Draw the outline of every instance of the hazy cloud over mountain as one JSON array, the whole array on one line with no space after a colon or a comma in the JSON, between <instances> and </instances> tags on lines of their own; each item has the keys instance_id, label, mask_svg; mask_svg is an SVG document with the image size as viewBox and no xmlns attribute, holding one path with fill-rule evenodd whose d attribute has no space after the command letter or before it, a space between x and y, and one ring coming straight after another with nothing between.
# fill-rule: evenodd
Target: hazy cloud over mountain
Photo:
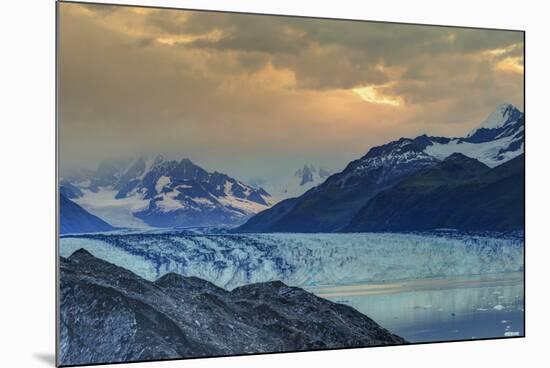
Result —
<instances>
[{"instance_id":1,"label":"hazy cloud over mountain","mask_svg":"<svg viewBox=\"0 0 550 368\"><path fill-rule=\"evenodd\" d=\"M92 165L102 159L161 153L189 157L209 169L224 171L245 179L287 173L298 162L321 162L329 167L337 167L365 153L371 146L403 136L415 136L422 133L451 136L463 135L479 123L500 103L509 102L523 109L523 34L518 32L480 30L280 17L73 4L63 3L61 7L60 51L60 84L61 166Z\"/></svg>"}]
</instances>

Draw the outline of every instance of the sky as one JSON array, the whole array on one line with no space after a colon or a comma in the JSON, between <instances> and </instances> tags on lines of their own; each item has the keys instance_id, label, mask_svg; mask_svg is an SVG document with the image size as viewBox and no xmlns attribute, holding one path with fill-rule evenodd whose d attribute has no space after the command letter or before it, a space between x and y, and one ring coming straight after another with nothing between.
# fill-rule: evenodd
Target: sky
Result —
<instances>
[{"instance_id":1,"label":"sky","mask_svg":"<svg viewBox=\"0 0 550 368\"><path fill-rule=\"evenodd\" d=\"M171 158L188 158L210 171L221 171L242 180L261 178L268 181L287 175L308 162L331 169L343 169L348 162L362 156L372 147L402 137L413 137L423 134L442 136L462 136L481 123L500 103L512 103L523 111L523 34L519 32L272 16L81 4L59 3L59 101L60 169L98 166L99 161L161 154Z\"/></svg>"}]
</instances>

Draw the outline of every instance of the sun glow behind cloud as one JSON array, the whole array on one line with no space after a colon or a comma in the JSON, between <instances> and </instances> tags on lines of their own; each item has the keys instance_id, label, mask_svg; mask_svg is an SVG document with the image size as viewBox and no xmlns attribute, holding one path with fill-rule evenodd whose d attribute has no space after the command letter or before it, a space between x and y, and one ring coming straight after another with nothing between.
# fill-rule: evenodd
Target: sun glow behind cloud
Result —
<instances>
[{"instance_id":1,"label":"sun glow behind cloud","mask_svg":"<svg viewBox=\"0 0 550 368\"><path fill-rule=\"evenodd\" d=\"M496 64L496 69L504 71L514 72L516 73L523 74L524 71L524 67L521 58L517 57L509 57L504 59Z\"/></svg>"},{"instance_id":2,"label":"sun glow behind cloud","mask_svg":"<svg viewBox=\"0 0 550 368\"><path fill-rule=\"evenodd\" d=\"M469 131L501 102L510 102L522 107L523 37L519 32L493 31L277 17L64 3L61 7L60 50L61 69L60 80L60 122L62 126L62 164L66 167L95 166L98 161L115 157L135 157L142 154L186 155L206 167L242 175L263 175L267 178L287 174L294 166L298 157L311 162L315 160L336 168L363 154L368 148L402 136L415 136L423 133L457 136Z\"/></svg>"},{"instance_id":3,"label":"sun glow behind cloud","mask_svg":"<svg viewBox=\"0 0 550 368\"><path fill-rule=\"evenodd\" d=\"M516 43L503 48L499 48L485 51L483 54L497 59L495 62L495 69L500 71L511 72L522 74L524 73L523 57L518 55L523 49L523 43Z\"/></svg>"},{"instance_id":4,"label":"sun glow behind cloud","mask_svg":"<svg viewBox=\"0 0 550 368\"><path fill-rule=\"evenodd\" d=\"M363 100L370 103L390 105L395 107L400 106L404 103L401 98L397 96L387 96L379 91L379 87L375 86L367 86L363 87L358 87L351 90L356 94Z\"/></svg>"},{"instance_id":5,"label":"sun glow behind cloud","mask_svg":"<svg viewBox=\"0 0 550 368\"><path fill-rule=\"evenodd\" d=\"M172 46L176 45L189 44L201 40L205 40L209 41L216 42L220 41L224 36L223 32L216 29L212 31L203 35L177 35L161 36L156 38L156 41L162 44Z\"/></svg>"}]
</instances>

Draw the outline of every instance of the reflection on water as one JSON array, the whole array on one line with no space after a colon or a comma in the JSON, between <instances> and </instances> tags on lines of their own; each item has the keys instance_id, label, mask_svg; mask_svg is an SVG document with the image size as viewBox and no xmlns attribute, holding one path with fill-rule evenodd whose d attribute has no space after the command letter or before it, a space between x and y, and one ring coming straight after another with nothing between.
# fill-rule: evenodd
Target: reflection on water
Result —
<instances>
[{"instance_id":1,"label":"reflection on water","mask_svg":"<svg viewBox=\"0 0 550 368\"><path fill-rule=\"evenodd\" d=\"M310 290L320 296L352 306L376 321L382 326L412 342L442 341L511 336L522 336L524 332L524 314L523 273L515 273L505 275L429 280L420 280L398 283L375 285L355 285L319 288Z\"/></svg>"}]
</instances>

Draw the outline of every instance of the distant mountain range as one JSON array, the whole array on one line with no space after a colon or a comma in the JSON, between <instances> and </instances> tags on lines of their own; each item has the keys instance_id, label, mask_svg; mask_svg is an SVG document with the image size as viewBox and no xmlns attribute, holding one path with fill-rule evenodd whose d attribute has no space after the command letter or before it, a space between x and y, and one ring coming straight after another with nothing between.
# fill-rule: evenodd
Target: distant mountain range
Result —
<instances>
[{"instance_id":1,"label":"distant mountain range","mask_svg":"<svg viewBox=\"0 0 550 368\"><path fill-rule=\"evenodd\" d=\"M286 173L269 180L259 177L255 177L247 182L254 187L262 187L268 191L273 197L274 203L286 199L300 196L310 189L322 183L325 179L331 175L334 171L318 164L306 163L293 170L290 170Z\"/></svg>"},{"instance_id":2,"label":"distant mountain range","mask_svg":"<svg viewBox=\"0 0 550 368\"><path fill-rule=\"evenodd\" d=\"M304 166L296 171L294 175L295 177L299 178L299 185L303 187L311 183L320 183L331 174L331 171L322 167L317 168L311 164L309 165L305 164Z\"/></svg>"},{"instance_id":3,"label":"distant mountain range","mask_svg":"<svg viewBox=\"0 0 550 368\"><path fill-rule=\"evenodd\" d=\"M391 333L366 316L351 307L326 300L296 287L290 287L279 281L251 284L228 291L200 278L169 273L154 281L148 281L127 270L97 258L81 248L67 258L60 258L60 333L63 343L60 348L60 364L65 365L152 360L191 357L197 357L349 347L405 344L405 340Z\"/></svg>"},{"instance_id":4,"label":"distant mountain range","mask_svg":"<svg viewBox=\"0 0 550 368\"><path fill-rule=\"evenodd\" d=\"M167 160L160 156L154 158L139 158L130 162L119 161L102 163L96 171L70 173L61 180L61 193L114 224L122 218L132 217L143 222L146 226L157 227L200 226L230 226L242 223L250 216L270 206L271 196L265 190L248 185L219 172L208 172L186 158L180 161ZM121 217L121 209L126 209L126 215ZM134 221L126 226L134 226Z\"/></svg>"},{"instance_id":5,"label":"distant mountain range","mask_svg":"<svg viewBox=\"0 0 550 368\"><path fill-rule=\"evenodd\" d=\"M61 194L84 211L116 227L236 227L236 232L317 232L417 230L444 227L467 229L499 230L523 228L523 159L518 159L524 153L524 114L512 105L506 104L497 107L480 126L463 137L451 138L422 135L412 139L403 138L372 148L362 157L349 163L342 171L334 174L322 167L306 164L288 176L270 184L256 179L253 185L244 183L220 172L208 172L188 159L178 161L144 157L129 161L119 160L100 164L97 170L79 170L65 173L60 183ZM270 188L277 188L273 197L258 184ZM72 230L88 231L92 225L75 230L76 221ZM68 225L70 214L61 212Z\"/></svg>"},{"instance_id":6,"label":"distant mountain range","mask_svg":"<svg viewBox=\"0 0 550 368\"><path fill-rule=\"evenodd\" d=\"M423 135L413 139L403 138L381 146L371 148L365 156L348 164L344 170L329 177L322 183L298 197L285 200L251 218L235 231L252 232L325 232L378 230L383 231L440 227L444 225L461 228L472 228L479 219L479 228L486 226L485 230L522 228L523 209L523 159L515 160L512 167L507 166L500 170L488 170L524 154L524 114L512 105L506 104L500 106L476 129L463 138L434 137ZM387 220L391 210L400 211L405 209L398 203L384 211L382 199L399 193L388 191L417 172L430 176L439 170L444 172L451 164L459 162L463 167L455 177L431 183L435 188L420 199L420 187L414 194L417 201L422 201L423 208L437 218L424 221L427 215L409 223L398 223L408 217L419 215L409 208L404 211L402 220L396 213L393 222ZM469 213L470 218L467 222L463 214L451 220L446 217L451 208L452 202L443 190L445 185L460 186L468 176L477 189L470 193L463 186L460 193L454 193L458 199L462 195L475 195L485 200L462 203L460 210ZM510 183L514 182L518 189L511 192L507 200L502 192ZM490 219L480 218L500 211L504 212L501 216ZM488 183L488 177L503 175L498 180ZM414 183L420 183L419 177L411 177ZM489 171L483 175L481 167ZM386 197L376 197L381 193L385 193ZM397 186L396 191L402 190L403 186ZM434 169L426 174L424 169ZM482 197L492 190L489 197ZM488 184L496 187L487 189Z\"/></svg>"}]
</instances>

